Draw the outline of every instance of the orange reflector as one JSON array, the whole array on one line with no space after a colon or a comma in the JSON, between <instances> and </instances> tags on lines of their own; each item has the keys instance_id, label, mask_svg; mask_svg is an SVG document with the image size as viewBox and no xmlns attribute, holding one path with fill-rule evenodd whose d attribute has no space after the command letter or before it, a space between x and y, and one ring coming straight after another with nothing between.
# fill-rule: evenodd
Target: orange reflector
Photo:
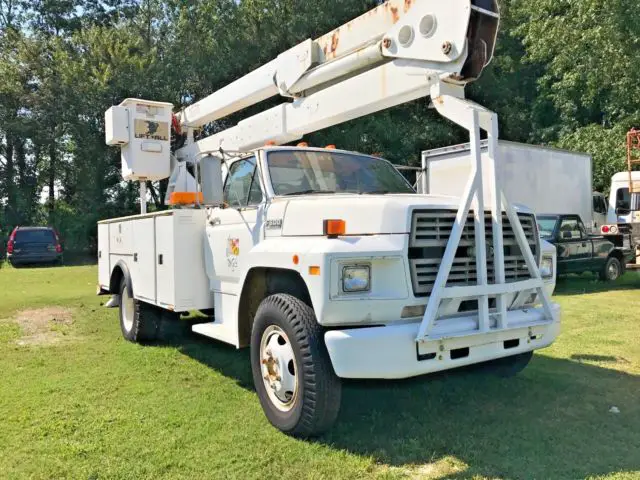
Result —
<instances>
[{"instance_id":1,"label":"orange reflector","mask_svg":"<svg viewBox=\"0 0 640 480\"><path fill-rule=\"evenodd\" d=\"M332 144L328 145L324 148L327 149L336 149L336 145Z\"/></svg>"},{"instance_id":2,"label":"orange reflector","mask_svg":"<svg viewBox=\"0 0 640 480\"><path fill-rule=\"evenodd\" d=\"M324 220L323 227L323 231L326 236L335 238L340 235L344 235L346 232L346 221L339 219L330 219Z\"/></svg>"},{"instance_id":3,"label":"orange reflector","mask_svg":"<svg viewBox=\"0 0 640 480\"><path fill-rule=\"evenodd\" d=\"M172 205L189 205L198 203L203 203L203 196L202 192L195 193L197 192L172 192L170 196L169 203Z\"/></svg>"},{"instance_id":4,"label":"orange reflector","mask_svg":"<svg viewBox=\"0 0 640 480\"><path fill-rule=\"evenodd\" d=\"M296 253L296 255L293 255L292 259L294 264L297 265L299 264L299 257Z\"/></svg>"},{"instance_id":5,"label":"orange reflector","mask_svg":"<svg viewBox=\"0 0 640 480\"><path fill-rule=\"evenodd\" d=\"M270 140L265 143L265 146L274 146L276 145L275 141L271 140Z\"/></svg>"},{"instance_id":6,"label":"orange reflector","mask_svg":"<svg viewBox=\"0 0 640 480\"><path fill-rule=\"evenodd\" d=\"M299 147L303 148L308 147L308 143L306 142L301 142L297 144L297 147Z\"/></svg>"},{"instance_id":7,"label":"orange reflector","mask_svg":"<svg viewBox=\"0 0 640 480\"><path fill-rule=\"evenodd\" d=\"M309 275L317 276L320 275L320 267L318 266L310 266L309 269Z\"/></svg>"}]
</instances>

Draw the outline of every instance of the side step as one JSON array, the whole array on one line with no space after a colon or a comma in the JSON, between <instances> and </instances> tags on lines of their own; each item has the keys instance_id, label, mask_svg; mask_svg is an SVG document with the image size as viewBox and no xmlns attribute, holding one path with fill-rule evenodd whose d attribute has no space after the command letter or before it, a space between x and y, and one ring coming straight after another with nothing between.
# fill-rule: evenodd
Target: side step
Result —
<instances>
[{"instance_id":1,"label":"side step","mask_svg":"<svg viewBox=\"0 0 640 480\"><path fill-rule=\"evenodd\" d=\"M233 345L237 347L237 332L232 329L229 325L225 325L224 322L209 322L207 323L202 323L193 325L191 330L195 333L211 338Z\"/></svg>"}]
</instances>

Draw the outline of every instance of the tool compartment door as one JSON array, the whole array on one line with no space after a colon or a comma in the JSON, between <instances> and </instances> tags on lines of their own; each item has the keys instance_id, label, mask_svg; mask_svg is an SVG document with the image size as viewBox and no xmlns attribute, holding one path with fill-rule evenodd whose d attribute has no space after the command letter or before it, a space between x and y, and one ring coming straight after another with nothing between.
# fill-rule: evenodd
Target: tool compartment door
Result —
<instances>
[{"instance_id":1,"label":"tool compartment door","mask_svg":"<svg viewBox=\"0 0 640 480\"><path fill-rule=\"evenodd\" d=\"M155 281L157 294L157 303L160 307L175 309L175 278L176 274L175 269L175 250L174 227L174 218L172 214L171 216L156 216L155 223L156 253L156 277Z\"/></svg>"},{"instance_id":2,"label":"tool compartment door","mask_svg":"<svg viewBox=\"0 0 640 480\"><path fill-rule=\"evenodd\" d=\"M109 240L109 224L98 224L98 277L99 285L104 288L108 288L110 279L110 263Z\"/></svg>"},{"instance_id":3,"label":"tool compartment door","mask_svg":"<svg viewBox=\"0 0 640 480\"><path fill-rule=\"evenodd\" d=\"M152 303L156 303L156 270L155 237L154 218L141 218L131 222L133 225L133 238L134 248L133 255L132 270L133 292L135 297L144 301Z\"/></svg>"}]
</instances>

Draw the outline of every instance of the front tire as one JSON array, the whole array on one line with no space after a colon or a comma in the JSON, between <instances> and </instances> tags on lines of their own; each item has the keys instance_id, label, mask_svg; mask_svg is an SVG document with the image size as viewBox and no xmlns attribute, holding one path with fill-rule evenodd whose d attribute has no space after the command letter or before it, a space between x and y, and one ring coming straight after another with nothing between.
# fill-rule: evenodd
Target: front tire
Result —
<instances>
[{"instance_id":1,"label":"front tire","mask_svg":"<svg viewBox=\"0 0 640 480\"><path fill-rule=\"evenodd\" d=\"M126 279L123 279L120 286L120 298L119 313L120 325L123 336L126 340L136 343L147 343L156 339L160 321L160 311L155 307L135 299L130 293Z\"/></svg>"},{"instance_id":2,"label":"front tire","mask_svg":"<svg viewBox=\"0 0 640 480\"><path fill-rule=\"evenodd\" d=\"M324 342L322 329L317 323L313 310L302 301L288 294L274 294L262 301L257 311L251 334L251 364L255 388L266 416L274 426L287 434L298 437L309 437L318 435L330 428L339 413L341 395L341 382L334 372Z\"/></svg>"},{"instance_id":3,"label":"front tire","mask_svg":"<svg viewBox=\"0 0 640 480\"><path fill-rule=\"evenodd\" d=\"M623 269L621 262L615 257L609 257L607 261L603 270L601 271L600 276L603 281L608 281L612 282L616 280L622 275Z\"/></svg>"}]
</instances>

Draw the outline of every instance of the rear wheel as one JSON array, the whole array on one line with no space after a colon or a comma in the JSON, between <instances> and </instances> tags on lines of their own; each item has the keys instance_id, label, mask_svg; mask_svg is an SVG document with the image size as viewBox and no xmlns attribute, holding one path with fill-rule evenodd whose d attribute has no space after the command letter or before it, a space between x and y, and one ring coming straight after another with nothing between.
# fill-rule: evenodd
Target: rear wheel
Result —
<instances>
[{"instance_id":1,"label":"rear wheel","mask_svg":"<svg viewBox=\"0 0 640 480\"><path fill-rule=\"evenodd\" d=\"M126 279L123 279L120 286L120 299L119 314L121 330L125 339L132 342L140 343L144 343L152 341L156 339L160 320L160 311L158 308L135 299L128 288Z\"/></svg>"},{"instance_id":2,"label":"rear wheel","mask_svg":"<svg viewBox=\"0 0 640 480\"><path fill-rule=\"evenodd\" d=\"M334 372L324 343L323 332L316 320L313 310L298 298L285 294L274 294L263 300L256 314L251 337L251 364L255 388L266 416L275 427L288 434L300 437L316 436L331 427L338 415L341 397L341 382Z\"/></svg>"},{"instance_id":3,"label":"rear wheel","mask_svg":"<svg viewBox=\"0 0 640 480\"><path fill-rule=\"evenodd\" d=\"M619 259L615 257L609 257L606 263L604 268L600 274L601 279L605 281L615 281L621 276L622 272L622 265Z\"/></svg>"}]
</instances>

